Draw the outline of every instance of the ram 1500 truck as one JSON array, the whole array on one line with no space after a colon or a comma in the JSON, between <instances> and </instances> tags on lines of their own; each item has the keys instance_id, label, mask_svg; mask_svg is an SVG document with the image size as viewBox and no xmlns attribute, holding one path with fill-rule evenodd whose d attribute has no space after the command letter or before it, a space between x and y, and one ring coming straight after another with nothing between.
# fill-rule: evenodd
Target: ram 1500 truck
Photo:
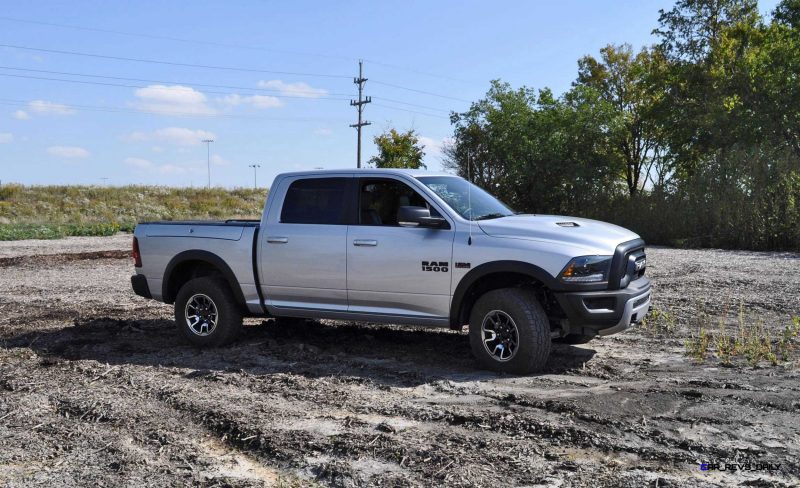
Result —
<instances>
[{"instance_id":1,"label":"ram 1500 truck","mask_svg":"<svg viewBox=\"0 0 800 488\"><path fill-rule=\"evenodd\" d=\"M140 223L132 239L136 273L131 280L135 294L175 305L175 320L182 335L197 346L220 346L236 338L244 316L267 316L288 324L299 319L328 319L448 327L459 330L468 323L470 346L480 365L492 370L522 373L540 370L547 361L553 339L575 344L621 331L645 317L651 302L651 285L646 273L645 243L635 233L617 226L588 219L546 215L518 214L482 189L454 175L405 170L369 169L286 173L278 176L271 187L260 222L239 220Z\"/></svg>"}]
</instances>

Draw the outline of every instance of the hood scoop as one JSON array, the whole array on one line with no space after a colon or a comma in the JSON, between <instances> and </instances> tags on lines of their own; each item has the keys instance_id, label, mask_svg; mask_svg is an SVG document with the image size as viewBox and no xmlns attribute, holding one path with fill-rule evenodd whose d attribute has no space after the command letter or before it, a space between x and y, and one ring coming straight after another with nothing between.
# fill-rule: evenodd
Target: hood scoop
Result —
<instances>
[{"instance_id":1,"label":"hood scoop","mask_svg":"<svg viewBox=\"0 0 800 488\"><path fill-rule=\"evenodd\" d=\"M578 223L574 222L566 221L568 222L556 222L556 225L563 227L580 227L580 225Z\"/></svg>"}]
</instances>

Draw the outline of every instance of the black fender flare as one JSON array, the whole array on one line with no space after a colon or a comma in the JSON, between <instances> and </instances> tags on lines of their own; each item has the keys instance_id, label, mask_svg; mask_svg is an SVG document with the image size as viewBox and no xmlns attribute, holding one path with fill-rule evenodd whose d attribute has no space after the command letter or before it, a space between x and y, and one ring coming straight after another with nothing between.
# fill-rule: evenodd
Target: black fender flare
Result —
<instances>
[{"instance_id":1,"label":"black fender flare","mask_svg":"<svg viewBox=\"0 0 800 488\"><path fill-rule=\"evenodd\" d=\"M561 286L557 279L541 268L530 263L520 261L508 260L502 260L485 263L478 266L469 271L459 282L452 297L450 309L450 322L452 327L456 327L462 325L457 323L460 319L461 310L467 291L477 282L482 278L491 274L500 273L512 273L526 275L541 283L550 290L559 290Z\"/></svg>"},{"instance_id":2,"label":"black fender flare","mask_svg":"<svg viewBox=\"0 0 800 488\"><path fill-rule=\"evenodd\" d=\"M204 250L188 250L180 253L173 257L165 268L162 284L162 300L166 303L173 303L176 298L169 293L170 283L175 269L180 265L188 261L199 261L204 262L214 267L219 270L227 282L232 292L237 303L246 309L246 302L240 285L234 273L224 260L215 254Z\"/></svg>"}]
</instances>

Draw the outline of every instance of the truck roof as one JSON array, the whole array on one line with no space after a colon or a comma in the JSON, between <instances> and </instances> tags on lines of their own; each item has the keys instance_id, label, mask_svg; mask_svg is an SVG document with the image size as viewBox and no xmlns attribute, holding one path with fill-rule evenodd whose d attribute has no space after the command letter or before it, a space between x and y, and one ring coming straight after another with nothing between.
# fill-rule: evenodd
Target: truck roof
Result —
<instances>
[{"instance_id":1,"label":"truck roof","mask_svg":"<svg viewBox=\"0 0 800 488\"><path fill-rule=\"evenodd\" d=\"M457 176L452 174L443 172L436 172L414 169L375 168L343 168L339 169L324 169L281 173L277 177L314 175L321 175L334 173L336 174L349 173L363 175L404 175L413 177L432 176Z\"/></svg>"}]
</instances>

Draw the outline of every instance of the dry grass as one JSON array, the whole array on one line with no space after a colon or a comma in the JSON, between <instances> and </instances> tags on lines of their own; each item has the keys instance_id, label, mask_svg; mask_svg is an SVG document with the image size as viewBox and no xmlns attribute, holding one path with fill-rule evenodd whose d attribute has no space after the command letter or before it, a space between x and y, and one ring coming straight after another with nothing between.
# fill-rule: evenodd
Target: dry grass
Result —
<instances>
[{"instance_id":1,"label":"dry grass","mask_svg":"<svg viewBox=\"0 0 800 488\"><path fill-rule=\"evenodd\" d=\"M12 184L0 186L0 240L39 238L57 238L69 235L110 235L119 231L131 231L137 222L152 220L259 218L268 190L204 188L175 188L148 186L105 187L91 186L27 186Z\"/></svg>"}]
</instances>

